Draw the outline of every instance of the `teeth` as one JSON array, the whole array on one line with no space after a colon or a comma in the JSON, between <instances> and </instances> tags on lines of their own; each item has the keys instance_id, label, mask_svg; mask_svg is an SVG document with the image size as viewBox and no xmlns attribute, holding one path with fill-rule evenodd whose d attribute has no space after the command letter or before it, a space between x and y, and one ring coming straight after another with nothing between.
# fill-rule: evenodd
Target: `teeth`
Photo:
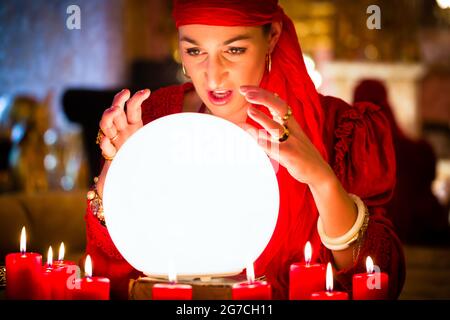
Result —
<instances>
[{"instance_id":1,"label":"teeth","mask_svg":"<svg viewBox=\"0 0 450 320\"><path fill-rule=\"evenodd\" d=\"M229 91L230 90L227 90L223 91L213 91L213 94L217 97L222 98L228 95Z\"/></svg>"}]
</instances>

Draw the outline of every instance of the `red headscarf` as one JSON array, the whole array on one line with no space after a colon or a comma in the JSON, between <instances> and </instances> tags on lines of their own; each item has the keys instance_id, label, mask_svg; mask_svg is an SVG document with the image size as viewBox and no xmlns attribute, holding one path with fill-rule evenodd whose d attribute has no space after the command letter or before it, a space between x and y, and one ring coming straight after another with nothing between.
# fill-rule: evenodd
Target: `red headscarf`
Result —
<instances>
[{"instance_id":1,"label":"red headscarf","mask_svg":"<svg viewBox=\"0 0 450 320\"><path fill-rule=\"evenodd\" d=\"M301 50L293 23L278 4L278 0L174 0L173 16L177 27L189 24L199 24L219 26L260 26L277 21L281 21L283 26L282 32L278 42L272 54L272 67L270 72L266 71L260 86L272 92L276 93L289 104L298 123L325 159L328 159L322 139L323 114L316 89L306 70ZM280 191L280 209L276 229L268 245L263 253L255 263L255 270L258 275L265 274L273 285L275 298L287 298L289 264L303 259L303 249L306 241L319 244L315 226L318 214L314 201L308 187L295 179L281 166L277 173ZM257 124L249 118L248 122L259 128ZM267 108L261 109L269 115ZM318 253L318 248L313 252Z\"/></svg>"}]
</instances>

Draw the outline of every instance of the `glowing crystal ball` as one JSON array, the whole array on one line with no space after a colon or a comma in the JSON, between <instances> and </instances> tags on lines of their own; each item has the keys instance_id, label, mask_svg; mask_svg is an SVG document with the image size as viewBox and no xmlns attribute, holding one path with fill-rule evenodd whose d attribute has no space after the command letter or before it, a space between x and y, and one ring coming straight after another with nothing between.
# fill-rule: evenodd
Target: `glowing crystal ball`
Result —
<instances>
[{"instance_id":1,"label":"glowing crystal ball","mask_svg":"<svg viewBox=\"0 0 450 320\"><path fill-rule=\"evenodd\" d=\"M180 113L160 118L146 125L129 138L119 151L112 162L105 181L103 199L106 224L110 235L119 252L134 268L149 275L165 276L174 271L179 277L215 276L239 273L262 253L269 241L275 228L279 206L279 193L275 170L270 160L263 150L249 134L233 123L211 115L191 113Z\"/></svg>"}]
</instances>

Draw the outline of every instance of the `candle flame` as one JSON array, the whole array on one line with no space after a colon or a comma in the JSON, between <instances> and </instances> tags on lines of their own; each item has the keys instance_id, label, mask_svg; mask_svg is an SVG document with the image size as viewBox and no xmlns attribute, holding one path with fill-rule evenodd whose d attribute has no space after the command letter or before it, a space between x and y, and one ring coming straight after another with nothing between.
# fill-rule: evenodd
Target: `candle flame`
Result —
<instances>
[{"instance_id":1,"label":"candle flame","mask_svg":"<svg viewBox=\"0 0 450 320\"><path fill-rule=\"evenodd\" d=\"M333 273L331 263L329 263L327 264L326 275L326 290L330 292L333 291Z\"/></svg>"},{"instance_id":2,"label":"candle flame","mask_svg":"<svg viewBox=\"0 0 450 320\"><path fill-rule=\"evenodd\" d=\"M64 259L65 251L65 247L63 242L61 242L61 246L60 244L58 259L59 261L63 261Z\"/></svg>"},{"instance_id":3,"label":"candle flame","mask_svg":"<svg viewBox=\"0 0 450 320\"><path fill-rule=\"evenodd\" d=\"M26 230L24 225L21 231L20 244L20 251L22 254L26 252Z\"/></svg>"},{"instance_id":4,"label":"candle flame","mask_svg":"<svg viewBox=\"0 0 450 320\"><path fill-rule=\"evenodd\" d=\"M170 272L169 270L168 277L170 283L176 283L177 281L177 275L175 271L171 270Z\"/></svg>"},{"instance_id":5,"label":"candle flame","mask_svg":"<svg viewBox=\"0 0 450 320\"><path fill-rule=\"evenodd\" d=\"M50 266L53 264L53 251L51 246L49 246L47 258L47 266L51 267Z\"/></svg>"},{"instance_id":6,"label":"candle flame","mask_svg":"<svg viewBox=\"0 0 450 320\"><path fill-rule=\"evenodd\" d=\"M304 249L304 255L306 264L309 265L311 261L312 253L312 249L311 244L308 240L307 242Z\"/></svg>"},{"instance_id":7,"label":"candle flame","mask_svg":"<svg viewBox=\"0 0 450 320\"><path fill-rule=\"evenodd\" d=\"M85 269L85 275L88 277L92 277L92 261L90 255L87 255L85 261L85 266L84 271Z\"/></svg>"},{"instance_id":8,"label":"candle flame","mask_svg":"<svg viewBox=\"0 0 450 320\"><path fill-rule=\"evenodd\" d=\"M255 275L253 263L249 263L246 269L247 280L249 284L253 283L255 280Z\"/></svg>"},{"instance_id":9,"label":"candle flame","mask_svg":"<svg viewBox=\"0 0 450 320\"><path fill-rule=\"evenodd\" d=\"M374 264L372 259L369 255L366 259L366 267L367 273L371 274L372 273L374 272Z\"/></svg>"}]
</instances>

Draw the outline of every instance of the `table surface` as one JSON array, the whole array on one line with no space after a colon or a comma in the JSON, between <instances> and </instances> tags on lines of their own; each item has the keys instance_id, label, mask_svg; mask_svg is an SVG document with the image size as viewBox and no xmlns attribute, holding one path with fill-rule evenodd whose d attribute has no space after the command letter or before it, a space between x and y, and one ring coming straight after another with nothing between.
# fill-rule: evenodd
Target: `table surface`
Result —
<instances>
[{"instance_id":1,"label":"table surface","mask_svg":"<svg viewBox=\"0 0 450 320\"><path fill-rule=\"evenodd\" d=\"M406 262L406 280L400 298L401 300L418 299L450 299L450 247L442 247L410 246L404 246L404 250Z\"/></svg>"}]
</instances>

